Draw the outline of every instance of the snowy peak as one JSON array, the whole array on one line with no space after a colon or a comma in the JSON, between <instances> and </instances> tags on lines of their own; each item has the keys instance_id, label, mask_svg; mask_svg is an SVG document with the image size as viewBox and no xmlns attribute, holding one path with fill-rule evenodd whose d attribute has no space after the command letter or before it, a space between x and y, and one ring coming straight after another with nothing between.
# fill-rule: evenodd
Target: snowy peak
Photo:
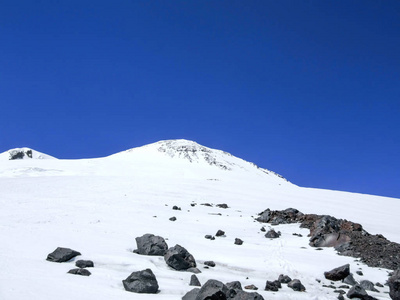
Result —
<instances>
[{"instance_id":1,"label":"snowy peak","mask_svg":"<svg viewBox=\"0 0 400 300\"><path fill-rule=\"evenodd\" d=\"M55 159L55 158L51 156L37 151L29 148L24 147L22 148L17 148L11 149L0 154L0 159L2 160L6 160L37 159Z\"/></svg>"}]
</instances>

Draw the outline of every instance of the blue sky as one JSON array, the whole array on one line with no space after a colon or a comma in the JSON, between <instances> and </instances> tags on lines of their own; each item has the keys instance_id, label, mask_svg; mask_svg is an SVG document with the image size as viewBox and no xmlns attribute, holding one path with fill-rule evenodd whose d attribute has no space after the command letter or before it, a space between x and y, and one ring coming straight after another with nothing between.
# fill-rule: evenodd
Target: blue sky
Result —
<instances>
[{"instance_id":1,"label":"blue sky","mask_svg":"<svg viewBox=\"0 0 400 300\"><path fill-rule=\"evenodd\" d=\"M185 138L213 148L218 148L281 174L297 185L390 196L400 197L400 1L249 1L9 1L0 3L0 152L16 147L27 146L60 158L76 158L99 157L164 139Z\"/></svg>"}]
</instances>

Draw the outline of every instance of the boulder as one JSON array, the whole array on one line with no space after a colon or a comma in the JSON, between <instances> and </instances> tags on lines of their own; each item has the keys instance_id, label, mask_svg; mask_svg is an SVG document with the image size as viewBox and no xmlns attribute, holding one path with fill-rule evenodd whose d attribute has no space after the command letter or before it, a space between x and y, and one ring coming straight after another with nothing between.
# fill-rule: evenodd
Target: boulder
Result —
<instances>
[{"instance_id":1,"label":"boulder","mask_svg":"<svg viewBox=\"0 0 400 300\"><path fill-rule=\"evenodd\" d=\"M58 247L58 248L48 255L46 260L54 262L59 262L59 263L68 261L73 258L81 254L80 252L67 248Z\"/></svg>"},{"instance_id":2,"label":"boulder","mask_svg":"<svg viewBox=\"0 0 400 300\"><path fill-rule=\"evenodd\" d=\"M265 235L266 238L270 238L272 239L279 238L281 234L280 232L274 232L276 231L272 229L268 231Z\"/></svg>"},{"instance_id":3,"label":"boulder","mask_svg":"<svg viewBox=\"0 0 400 300\"><path fill-rule=\"evenodd\" d=\"M94 265L93 261L89 260L79 260L77 261L76 261L75 265L79 268L95 267L94 266Z\"/></svg>"},{"instance_id":4,"label":"boulder","mask_svg":"<svg viewBox=\"0 0 400 300\"><path fill-rule=\"evenodd\" d=\"M266 283L265 290L268 291L272 291L277 292L281 287L281 283L278 281L267 281Z\"/></svg>"},{"instance_id":5,"label":"boulder","mask_svg":"<svg viewBox=\"0 0 400 300\"><path fill-rule=\"evenodd\" d=\"M77 275L86 276L90 276L91 274L91 272L86 269L78 268L74 268L76 269L72 269L67 272L67 273Z\"/></svg>"},{"instance_id":6,"label":"boulder","mask_svg":"<svg viewBox=\"0 0 400 300\"><path fill-rule=\"evenodd\" d=\"M357 284L350 288L350 289L347 294L347 297L351 299L354 298L358 298L363 299L368 295L364 288L363 288L358 284Z\"/></svg>"},{"instance_id":7,"label":"boulder","mask_svg":"<svg viewBox=\"0 0 400 300\"><path fill-rule=\"evenodd\" d=\"M191 277L189 285L192 286L201 286L201 284L199 280L196 275L192 274L194 275L191 275Z\"/></svg>"},{"instance_id":8,"label":"boulder","mask_svg":"<svg viewBox=\"0 0 400 300\"><path fill-rule=\"evenodd\" d=\"M217 204L216 206L220 208L226 209L230 207L226 204L224 203L222 204Z\"/></svg>"},{"instance_id":9,"label":"boulder","mask_svg":"<svg viewBox=\"0 0 400 300\"><path fill-rule=\"evenodd\" d=\"M182 300L196 300L196 298L200 290L200 288L195 288L191 290L185 294L182 298Z\"/></svg>"},{"instance_id":10,"label":"boulder","mask_svg":"<svg viewBox=\"0 0 400 300\"><path fill-rule=\"evenodd\" d=\"M197 295L196 300L226 300L227 298L228 288L221 282L216 280L210 279L202 286Z\"/></svg>"},{"instance_id":11,"label":"boulder","mask_svg":"<svg viewBox=\"0 0 400 300\"><path fill-rule=\"evenodd\" d=\"M215 267L216 266L215 262L211 261L206 261L205 260L204 265L211 267Z\"/></svg>"},{"instance_id":12,"label":"boulder","mask_svg":"<svg viewBox=\"0 0 400 300\"><path fill-rule=\"evenodd\" d=\"M375 287L374 283L370 282L372 281L367 280L364 280L360 281L360 286L364 288L366 290L375 292L379 292Z\"/></svg>"},{"instance_id":13,"label":"boulder","mask_svg":"<svg viewBox=\"0 0 400 300\"><path fill-rule=\"evenodd\" d=\"M153 294L157 293L159 287L156 278L151 269L148 269L140 271L134 272L123 281L123 285L126 291L137 293L146 293Z\"/></svg>"},{"instance_id":14,"label":"boulder","mask_svg":"<svg viewBox=\"0 0 400 300\"><path fill-rule=\"evenodd\" d=\"M243 290L240 282L238 281L234 281L232 282L226 283L227 288L230 289L239 290Z\"/></svg>"},{"instance_id":15,"label":"boulder","mask_svg":"<svg viewBox=\"0 0 400 300\"><path fill-rule=\"evenodd\" d=\"M398 269L392 274L388 281L389 288L390 290L389 294L392 299L395 300L400 300L400 269Z\"/></svg>"},{"instance_id":16,"label":"boulder","mask_svg":"<svg viewBox=\"0 0 400 300\"><path fill-rule=\"evenodd\" d=\"M352 275L353 274L349 274L347 277L342 280L342 282L352 286L358 283L354 278Z\"/></svg>"},{"instance_id":17,"label":"boulder","mask_svg":"<svg viewBox=\"0 0 400 300\"><path fill-rule=\"evenodd\" d=\"M232 299L237 300L264 300L263 296L256 292L247 292L239 290L238 291L237 289L236 294Z\"/></svg>"},{"instance_id":18,"label":"boulder","mask_svg":"<svg viewBox=\"0 0 400 300\"><path fill-rule=\"evenodd\" d=\"M216 234L214 235L217 237L224 236L225 234L225 232L221 230L218 230Z\"/></svg>"},{"instance_id":19,"label":"boulder","mask_svg":"<svg viewBox=\"0 0 400 300\"><path fill-rule=\"evenodd\" d=\"M302 285L301 281L297 279L294 279L288 283L288 287L292 288L295 291L304 291L306 290L304 286Z\"/></svg>"},{"instance_id":20,"label":"boulder","mask_svg":"<svg viewBox=\"0 0 400 300\"><path fill-rule=\"evenodd\" d=\"M144 234L144 235L140 237L136 237L137 248L138 249L133 252L143 255L160 256L164 256L168 250L168 246L163 237L152 235L154 234Z\"/></svg>"},{"instance_id":21,"label":"boulder","mask_svg":"<svg viewBox=\"0 0 400 300\"><path fill-rule=\"evenodd\" d=\"M176 221L178 219L176 217L172 217L168 219L171 221Z\"/></svg>"},{"instance_id":22,"label":"boulder","mask_svg":"<svg viewBox=\"0 0 400 300\"><path fill-rule=\"evenodd\" d=\"M337 281L345 279L349 274L350 276L350 265L348 264L341 266L324 273L325 278L329 280L336 281Z\"/></svg>"},{"instance_id":23,"label":"boulder","mask_svg":"<svg viewBox=\"0 0 400 300\"><path fill-rule=\"evenodd\" d=\"M249 285L248 285L244 287L244 289L251 290L258 290L258 287L257 287L253 284Z\"/></svg>"},{"instance_id":24,"label":"boulder","mask_svg":"<svg viewBox=\"0 0 400 300\"><path fill-rule=\"evenodd\" d=\"M288 283L293 280L289 277L289 276L281 274L282 275L279 275L278 281L281 283L287 284Z\"/></svg>"},{"instance_id":25,"label":"boulder","mask_svg":"<svg viewBox=\"0 0 400 300\"><path fill-rule=\"evenodd\" d=\"M169 248L164 256L164 260L166 261L167 265L176 270L186 270L190 268L195 268L196 266L196 262L193 256L183 247L179 245L175 245L174 247Z\"/></svg>"}]
</instances>

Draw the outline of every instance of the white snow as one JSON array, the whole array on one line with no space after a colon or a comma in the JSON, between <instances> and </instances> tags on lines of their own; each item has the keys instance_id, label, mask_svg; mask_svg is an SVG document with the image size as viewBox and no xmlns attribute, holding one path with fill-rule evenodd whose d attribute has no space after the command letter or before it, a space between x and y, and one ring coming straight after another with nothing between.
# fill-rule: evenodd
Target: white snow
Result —
<instances>
[{"instance_id":1,"label":"white snow","mask_svg":"<svg viewBox=\"0 0 400 300\"><path fill-rule=\"evenodd\" d=\"M299 228L297 224L275 226L274 229L282 232L281 238L274 240L266 239L260 229L264 225L254 221L254 216L267 208L275 210L293 207L305 213L328 214L360 223L371 234L381 233L394 242L400 242L398 211L400 207L400 199L298 187L275 174L221 151L203 147L189 140L164 141L118 153L105 158L76 160L38 159L8 160L5 153L0 154L0 299L8 300L31 299L179 299L193 287L188 286L191 273L174 271L167 266L162 257L140 256L131 252L136 248L135 238L149 232L164 237L170 247L179 244L187 249L195 258L202 273L197 276L203 284L210 278L225 282L239 280L244 285L255 284L265 299L337 299L337 294L317 283L316 278L329 285L323 275L324 271L349 263L356 279L385 283L388 270L367 267L351 258L337 255L333 249L327 248L319 252L308 245L308 230ZM160 292L154 296L125 292L121 281L133 272L151 267L159 282ZM66 273L74 267L74 262L54 263L46 261L47 254L59 247L68 247L83 253L75 259L92 259L95 265L89 278ZM277 293L264 291L266 280L276 280L281 273L301 280L307 291L303 293L293 291L285 286ZM378 299L389 299L388 288L379 288L380 293L368 292ZM218 229L226 231L226 237L218 237L213 241L204 238L206 234L215 235ZM224 209L199 205L203 203L227 203L230 208ZM214 260L217 267L204 269L203 261ZM242 246L234 245L235 238L241 238L244 242ZM362 277L354 273L360 269L365 273ZM181 211L171 210L174 205L181 207ZM168 221L173 215L178 219L174 222ZM301 233L303 237L292 236L294 232ZM194 208L190 203L198 203Z\"/></svg>"}]
</instances>

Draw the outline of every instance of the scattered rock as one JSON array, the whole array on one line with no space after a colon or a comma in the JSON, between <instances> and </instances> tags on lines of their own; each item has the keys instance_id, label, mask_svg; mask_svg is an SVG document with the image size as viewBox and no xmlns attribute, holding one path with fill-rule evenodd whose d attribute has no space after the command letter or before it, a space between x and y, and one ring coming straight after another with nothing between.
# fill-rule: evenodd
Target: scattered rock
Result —
<instances>
[{"instance_id":1,"label":"scattered rock","mask_svg":"<svg viewBox=\"0 0 400 300\"><path fill-rule=\"evenodd\" d=\"M366 291L358 284L357 284L350 288L350 289L347 294L347 297L351 299L354 298L358 298L363 299L368 295Z\"/></svg>"},{"instance_id":2,"label":"scattered rock","mask_svg":"<svg viewBox=\"0 0 400 300\"><path fill-rule=\"evenodd\" d=\"M278 281L267 281L266 283L265 290L268 291L272 291L277 292L281 287L281 283Z\"/></svg>"},{"instance_id":3,"label":"scattered rock","mask_svg":"<svg viewBox=\"0 0 400 300\"><path fill-rule=\"evenodd\" d=\"M289 277L289 276L281 274L282 275L279 275L278 281L281 283L287 284L288 283L293 280Z\"/></svg>"},{"instance_id":4,"label":"scattered rock","mask_svg":"<svg viewBox=\"0 0 400 300\"><path fill-rule=\"evenodd\" d=\"M297 233L293 233L294 236L302 237L302 235Z\"/></svg>"},{"instance_id":5,"label":"scattered rock","mask_svg":"<svg viewBox=\"0 0 400 300\"><path fill-rule=\"evenodd\" d=\"M206 261L205 260L204 265L211 267L215 267L216 266L215 262L211 261Z\"/></svg>"},{"instance_id":6,"label":"scattered rock","mask_svg":"<svg viewBox=\"0 0 400 300\"><path fill-rule=\"evenodd\" d=\"M198 300L209 300L207 299L214 300L225 300L228 289L222 282L216 280L210 279L202 286L197 295L195 299Z\"/></svg>"},{"instance_id":7,"label":"scattered rock","mask_svg":"<svg viewBox=\"0 0 400 300\"><path fill-rule=\"evenodd\" d=\"M375 285L370 281L366 280L362 280L360 283L360 286L366 290L375 292L379 292L375 287Z\"/></svg>"},{"instance_id":8,"label":"scattered rock","mask_svg":"<svg viewBox=\"0 0 400 300\"><path fill-rule=\"evenodd\" d=\"M250 290L258 290L258 289L255 285L251 284L253 285L248 285L244 287L245 289Z\"/></svg>"},{"instance_id":9,"label":"scattered rock","mask_svg":"<svg viewBox=\"0 0 400 300\"><path fill-rule=\"evenodd\" d=\"M94 267L94 265L93 261L89 260L79 260L77 261L76 261L75 265L79 268L83 268Z\"/></svg>"},{"instance_id":10,"label":"scattered rock","mask_svg":"<svg viewBox=\"0 0 400 300\"><path fill-rule=\"evenodd\" d=\"M288 287L292 288L295 291L304 291L306 290L304 286L302 285L301 281L297 279L294 279L288 283Z\"/></svg>"},{"instance_id":11,"label":"scattered rock","mask_svg":"<svg viewBox=\"0 0 400 300\"><path fill-rule=\"evenodd\" d=\"M239 239L240 238L235 238L235 240L234 244L238 245L242 245L243 244L243 240Z\"/></svg>"},{"instance_id":12,"label":"scattered rock","mask_svg":"<svg viewBox=\"0 0 400 300\"><path fill-rule=\"evenodd\" d=\"M255 292L247 292L239 290L237 292L236 290L236 295L231 299L238 300L264 300L264 298L259 293Z\"/></svg>"},{"instance_id":13,"label":"scattered rock","mask_svg":"<svg viewBox=\"0 0 400 300\"><path fill-rule=\"evenodd\" d=\"M216 206L220 208L226 209L230 207L226 204L217 204Z\"/></svg>"},{"instance_id":14,"label":"scattered rock","mask_svg":"<svg viewBox=\"0 0 400 300\"><path fill-rule=\"evenodd\" d=\"M171 221L176 221L178 219L176 217L172 217L168 219Z\"/></svg>"},{"instance_id":15,"label":"scattered rock","mask_svg":"<svg viewBox=\"0 0 400 300\"><path fill-rule=\"evenodd\" d=\"M280 232L274 232L276 231L272 229L268 231L265 235L266 238L270 238L272 239L279 238L281 234Z\"/></svg>"},{"instance_id":16,"label":"scattered rock","mask_svg":"<svg viewBox=\"0 0 400 300\"><path fill-rule=\"evenodd\" d=\"M181 208L177 206L173 206L173 208L171 209L176 210L181 210Z\"/></svg>"},{"instance_id":17,"label":"scattered rock","mask_svg":"<svg viewBox=\"0 0 400 300\"><path fill-rule=\"evenodd\" d=\"M205 235L205 238L208 239L213 240L213 236L211 235ZM215 239L215 238L214 237L214 239Z\"/></svg>"},{"instance_id":18,"label":"scattered rock","mask_svg":"<svg viewBox=\"0 0 400 300\"><path fill-rule=\"evenodd\" d=\"M400 299L400 269L399 269L394 272L393 272L391 276L388 280L388 283L390 291L389 294L392 299L396 300Z\"/></svg>"},{"instance_id":19,"label":"scattered rock","mask_svg":"<svg viewBox=\"0 0 400 300\"><path fill-rule=\"evenodd\" d=\"M196 203L192 203L190 204L192 207L196 206Z\"/></svg>"},{"instance_id":20,"label":"scattered rock","mask_svg":"<svg viewBox=\"0 0 400 300\"><path fill-rule=\"evenodd\" d=\"M72 269L67 272L67 273L77 275L86 276L90 276L91 274L91 272L86 269L80 268L74 268L76 269Z\"/></svg>"},{"instance_id":21,"label":"scattered rock","mask_svg":"<svg viewBox=\"0 0 400 300\"><path fill-rule=\"evenodd\" d=\"M172 268L176 270L186 270L190 268L194 268L196 267L196 263L194 257L183 247L179 245L176 245L176 246L169 248L164 256L164 258L167 264L168 265Z\"/></svg>"},{"instance_id":22,"label":"scattered rock","mask_svg":"<svg viewBox=\"0 0 400 300\"><path fill-rule=\"evenodd\" d=\"M227 288L230 289L238 290L242 290L242 287L240 282L238 281L234 281L232 282L226 283Z\"/></svg>"},{"instance_id":23,"label":"scattered rock","mask_svg":"<svg viewBox=\"0 0 400 300\"><path fill-rule=\"evenodd\" d=\"M58 248L48 255L46 260L54 262L66 262L75 257L82 254L80 252L67 248L58 247Z\"/></svg>"},{"instance_id":24,"label":"scattered rock","mask_svg":"<svg viewBox=\"0 0 400 300\"><path fill-rule=\"evenodd\" d=\"M351 265L347 264L340 267L334 269L330 271L324 273L325 278L330 280L337 281L345 279L349 274L350 276L350 266Z\"/></svg>"},{"instance_id":25,"label":"scattered rock","mask_svg":"<svg viewBox=\"0 0 400 300\"><path fill-rule=\"evenodd\" d=\"M182 300L196 300L196 298L200 290L200 288L195 288L185 294L182 298Z\"/></svg>"},{"instance_id":26,"label":"scattered rock","mask_svg":"<svg viewBox=\"0 0 400 300\"><path fill-rule=\"evenodd\" d=\"M209 203L202 203L201 205L209 207L211 207L213 206Z\"/></svg>"},{"instance_id":27,"label":"scattered rock","mask_svg":"<svg viewBox=\"0 0 400 300\"><path fill-rule=\"evenodd\" d=\"M164 256L168 250L168 246L163 237L152 235L154 234L144 234L144 235L140 237L136 237L137 248L139 248L133 252L143 255L160 256Z\"/></svg>"},{"instance_id":28,"label":"scattered rock","mask_svg":"<svg viewBox=\"0 0 400 300\"><path fill-rule=\"evenodd\" d=\"M138 293L148 293L153 294L157 293L159 287L156 278L151 269L148 269L140 271L134 272L124 280L122 281L126 291Z\"/></svg>"},{"instance_id":29,"label":"scattered rock","mask_svg":"<svg viewBox=\"0 0 400 300\"><path fill-rule=\"evenodd\" d=\"M355 284L359 284L358 283L354 278L352 275L353 274L349 274L347 277L342 280L342 282L347 284L350 285L354 286Z\"/></svg>"},{"instance_id":30,"label":"scattered rock","mask_svg":"<svg viewBox=\"0 0 400 300\"><path fill-rule=\"evenodd\" d=\"M382 288L385 286L378 282L376 283L375 284L375 285L381 288Z\"/></svg>"},{"instance_id":31,"label":"scattered rock","mask_svg":"<svg viewBox=\"0 0 400 300\"><path fill-rule=\"evenodd\" d=\"M260 231L261 229L261 232L266 232L266 228L265 227L261 227Z\"/></svg>"},{"instance_id":32,"label":"scattered rock","mask_svg":"<svg viewBox=\"0 0 400 300\"><path fill-rule=\"evenodd\" d=\"M189 285L192 286L201 286L201 284L199 280L196 275L192 274L194 275L191 275L191 277Z\"/></svg>"},{"instance_id":33,"label":"scattered rock","mask_svg":"<svg viewBox=\"0 0 400 300\"><path fill-rule=\"evenodd\" d=\"M216 237L225 236L225 232L221 230L220 231L219 229L215 235Z\"/></svg>"},{"instance_id":34,"label":"scattered rock","mask_svg":"<svg viewBox=\"0 0 400 300\"><path fill-rule=\"evenodd\" d=\"M356 274L360 275L358 276L363 276L363 272L361 271L356 271Z\"/></svg>"}]
</instances>

